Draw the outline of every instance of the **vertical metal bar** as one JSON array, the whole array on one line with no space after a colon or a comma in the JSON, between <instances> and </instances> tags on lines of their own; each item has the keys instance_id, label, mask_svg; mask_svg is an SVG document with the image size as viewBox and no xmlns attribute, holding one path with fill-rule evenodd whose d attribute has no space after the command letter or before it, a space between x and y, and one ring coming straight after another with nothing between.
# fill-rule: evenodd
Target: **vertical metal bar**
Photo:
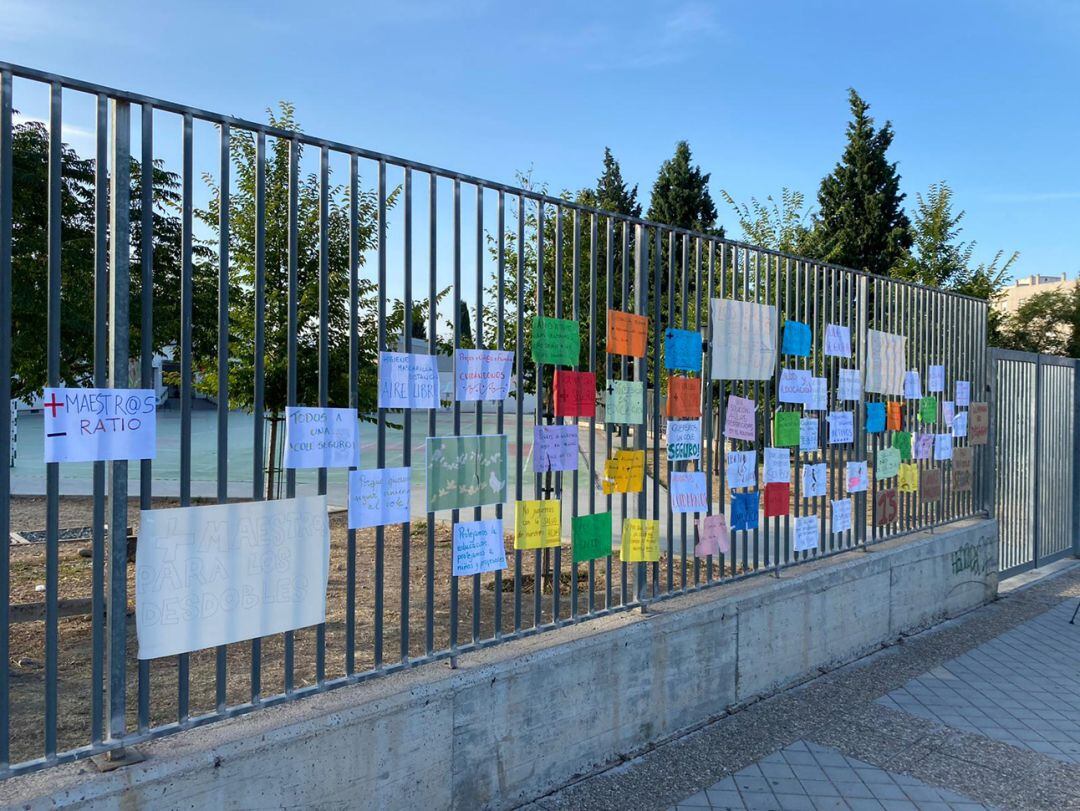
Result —
<instances>
[{"instance_id":1,"label":"vertical metal bar","mask_svg":"<svg viewBox=\"0 0 1080 811\"><path fill-rule=\"evenodd\" d=\"M498 350L505 350L505 266L506 262L505 229L505 194L501 189L498 193L497 228L497 279L496 312L496 340ZM494 637L499 638L502 634L502 607L503 569L497 569L494 574L495 581L494 598ZM497 404L496 435L502 435L505 430L505 400L499 400ZM504 515L503 504L499 503L495 508L496 518L501 521ZM521 446L518 444L519 456ZM519 312L518 321L522 317Z\"/></svg>"},{"instance_id":2,"label":"vertical metal bar","mask_svg":"<svg viewBox=\"0 0 1080 811\"><path fill-rule=\"evenodd\" d=\"M228 498L228 428L229 284L230 126L224 122L220 129L219 206L218 287L217 400L217 503L226 503ZM219 645L216 650L216 705L219 713L224 711L226 704L227 674L227 645Z\"/></svg>"},{"instance_id":3,"label":"vertical metal bar","mask_svg":"<svg viewBox=\"0 0 1080 811\"><path fill-rule=\"evenodd\" d=\"M660 365L661 352L660 341L662 274L661 268L662 260L661 248L662 244L660 229L656 227L654 231L653 260L653 319L653 361L650 371L648 353L635 365L635 369L641 366L641 379L645 381L644 388L648 390L650 381L653 394L653 494L652 519L659 524L660 510L660 467L659 463L660 449L660 392L661 388ZM660 577L659 560L652 564L652 596L657 597ZM641 294L640 312L647 315L649 311L648 281L647 276ZM648 417L646 414L644 424L640 427L642 443L648 443ZM645 259L648 260L648 240L645 244ZM685 544L685 530L682 538Z\"/></svg>"},{"instance_id":4,"label":"vertical metal bar","mask_svg":"<svg viewBox=\"0 0 1080 811\"><path fill-rule=\"evenodd\" d=\"M265 362L264 357L265 335L265 229L266 207L266 172L265 135L261 132L256 134L255 246L254 293L253 418L253 444L252 497L254 501L264 500L265 476L265 453L264 438L265 416ZM257 638L251 642L251 666L250 699L253 704L258 703L261 697L261 639Z\"/></svg>"},{"instance_id":5,"label":"vertical metal bar","mask_svg":"<svg viewBox=\"0 0 1080 811\"><path fill-rule=\"evenodd\" d=\"M140 235L141 275L140 330L140 387L153 389L153 267L154 253L153 230L153 178L154 170L153 147L153 106L143 103L141 110L141 210ZM149 728L150 680L150 660L138 660L138 727L141 732ZM152 460L146 459L140 461L140 510L152 509Z\"/></svg>"},{"instance_id":6,"label":"vertical metal bar","mask_svg":"<svg viewBox=\"0 0 1080 811\"><path fill-rule=\"evenodd\" d=\"M13 189L12 75L6 70L0 73L0 402L11 402L12 247ZM5 449L0 460L0 538L3 544L3 552L0 556L0 660L3 664L0 668L0 768L6 767L10 761L10 675L8 663L10 659L10 467L2 464L4 458L10 459L11 419L9 408L0 408L0 439ZM98 688L101 684L100 631L94 634L93 700L92 735L95 742L100 739L101 709ZM102 257L98 252L103 242L101 228L98 226L95 256L95 292L101 276L96 272ZM99 472L103 483L103 468L95 467L95 505L99 501L101 489L97 487ZM98 107L98 145L102 140L102 100L99 96ZM91 622L94 629L100 629L100 613L95 612ZM96 181L102 182L103 170L98 164ZM96 200L98 214L102 211L100 195ZM100 534L95 530L95 540L100 540ZM95 335L99 324L95 319ZM98 355L95 344L95 362Z\"/></svg>"},{"instance_id":7,"label":"vertical metal bar","mask_svg":"<svg viewBox=\"0 0 1080 811\"><path fill-rule=\"evenodd\" d=\"M404 283L403 330L406 353L412 353L413 321L412 261L412 219L413 215L412 170L405 167L403 182L404 210L403 235L403 261ZM411 522L407 521L401 526L400 611L401 616L400 635L400 658L402 662L408 661L410 642L409 621L410 617L411 533ZM412 412L406 409L403 413L403 435L402 466L411 470Z\"/></svg>"},{"instance_id":8,"label":"vertical metal bar","mask_svg":"<svg viewBox=\"0 0 1080 811\"><path fill-rule=\"evenodd\" d=\"M321 408L329 407L329 379L330 371L329 348L330 290L329 268L330 250L329 234L330 226L329 200L330 192L329 150L324 145L320 151L319 176L319 273L318 277L319 315L318 348L318 401ZM325 680L326 622L316 625L316 682L321 684ZM324 496L327 492L328 470L323 466L317 470L317 493Z\"/></svg>"},{"instance_id":9,"label":"vertical metal bar","mask_svg":"<svg viewBox=\"0 0 1080 811\"><path fill-rule=\"evenodd\" d=\"M386 246L387 228L386 161L381 159L378 163L377 184L377 204L378 208L377 237L378 309L377 346L378 352L387 351L386 318L387 253ZM375 528L374 620L374 666L379 669L383 664L384 576L385 528L380 525ZM386 409L379 407L377 414L377 433L376 466L383 469L386 463Z\"/></svg>"},{"instance_id":10,"label":"vertical metal bar","mask_svg":"<svg viewBox=\"0 0 1080 811\"><path fill-rule=\"evenodd\" d=\"M429 354L433 355L437 354L437 314L436 310L438 253L437 248L437 176L433 172L429 177L429 234L428 325L427 329ZM429 511L426 516L426 536L425 650L429 655L434 651L435 577L435 514ZM428 409L427 437L434 437L437 432L437 413L435 409ZM518 353L520 365L520 350Z\"/></svg>"},{"instance_id":11,"label":"vertical metal bar","mask_svg":"<svg viewBox=\"0 0 1080 811\"><path fill-rule=\"evenodd\" d=\"M563 207L560 203L556 208L554 254L554 297L555 317L560 318L564 315L562 299L563 265ZM559 624L561 617L561 543L553 551L552 604L552 623ZM555 486L555 497L561 507L562 474L558 472L554 474ZM561 417L554 420L561 425L564 421ZM550 494L545 491L545 497Z\"/></svg>"},{"instance_id":12,"label":"vertical metal bar","mask_svg":"<svg viewBox=\"0 0 1080 811\"><path fill-rule=\"evenodd\" d=\"M128 388L129 339L130 229L130 107L128 102L111 100L110 154L111 172L110 195L110 240L109 387ZM107 612L109 740L119 740L124 736L126 696L127 583L126 579L128 466L127 461L109 462L109 549L106 586L109 601Z\"/></svg>"},{"instance_id":13,"label":"vertical metal bar","mask_svg":"<svg viewBox=\"0 0 1080 811\"><path fill-rule=\"evenodd\" d=\"M1040 413L1043 400L1046 375L1042 355L1037 353L1035 360L1035 380L1034 415L1033 462L1032 469L1035 474L1031 476L1033 509L1032 514L1033 562L1035 567L1039 567L1043 549L1041 504L1043 464L1042 443L1044 430Z\"/></svg>"},{"instance_id":14,"label":"vertical metal bar","mask_svg":"<svg viewBox=\"0 0 1080 811\"><path fill-rule=\"evenodd\" d=\"M713 382L711 378L711 365L713 326L711 316L711 300L714 294L714 284L716 264L716 242L710 238L705 293L705 312L706 324L702 324L702 313L699 306L696 328L699 334L704 332L705 346L701 375L703 382L705 405L702 417L703 440L701 447L702 455L695 465L698 470L704 470L706 475L707 515L713 515L713 450L712 446L713 434ZM713 576L713 559L711 555L706 560L706 581L711 583ZM721 242L721 262L723 248Z\"/></svg>"},{"instance_id":15,"label":"vertical metal bar","mask_svg":"<svg viewBox=\"0 0 1080 811\"><path fill-rule=\"evenodd\" d=\"M1077 429L1080 425L1080 365L1075 360L1070 369L1072 380L1071 392L1072 398L1072 419L1068 435L1072 440L1071 455L1071 512L1069 522L1069 543L1073 556L1080 557L1080 433ZM0 313L6 312L0 304ZM4 434L0 426L0 437ZM4 398L0 394L0 402Z\"/></svg>"},{"instance_id":16,"label":"vertical metal bar","mask_svg":"<svg viewBox=\"0 0 1080 811\"><path fill-rule=\"evenodd\" d=\"M453 258L453 348L455 353L461 346L460 338L462 325L461 320L461 220L460 199L461 193L460 180L455 178L453 182L452 222ZM459 577L451 574L450 615L450 650L456 649L458 642L459 596ZM453 407L453 434L458 437L461 433L461 407L455 396ZM457 508L451 511L451 530L458 524L460 512Z\"/></svg>"},{"instance_id":17,"label":"vertical metal bar","mask_svg":"<svg viewBox=\"0 0 1080 811\"><path fill-rule=\"evenodd\" d=\"M579 211L576 207L573 211L572 226L572 317L575 322L579 322L580 316L579 298L580 294L580 263L581 259L580 242L580 224ZM577 618L579 611L578 578L579 568L576 562L571 547L570 564L571 616ZM578 515L579 506L578 491L578 464L575 464L571 477L571 525ZM580 418L575 416L574 421L576 446L580 441L579 429ZM590 339L592 335L592 326L590 322Z\"/></svg>"},{"instance_id":18,"label":"vertical metal bar","mask_svg":"<svg viewBox=\"0 0 1080 811\"><path fill-rule=\"evenodd\" d=\"M180 380L180 506L190 506L191 490L192 396L193 392L192 347L193 297L193 264L192 260L193 238L193 123L191 114L184 114L182 126L182 200L181 215L182 235L180 343L181 347ZM179 654L177 665L177 717L181 725L187 721L189 713L189 676L190 662L189 653Z\"/></svg>"},{"instance_id":19,"label":"vertical metal bar","mask_svg":"<svg viewBox=\"0 0 1080 811\"><path fill-rule=\"evenodd\" d=\"M635 291L634 312L640 315L647 315L649 277L648 252L648 233L645 226L636 224L634 237L635 251ZM635 599L643 608L647 600L647 566L643 561L636 564L635 587ZM644 452L647 445L646 432L643 424L636 426L634 441L635 449ZM644 486L637 498L637 517L643 519L647 518L647 492ZM648 383L643 362L634 362L634 380L641 382L643 387ZM656 458L654 457L653 477L658 486L658 471L656 467ZM657 250L659 255L659 244Z\"/></svg>"},{"instance_id":20,"label":"vertical metal bar","mask_svg":"<svg viewBox=\"0 0 1080 811\"><path fill-rule=\"evenodd\" d=\"M358 305L359 293L359 234L360 230L359 215L359 186L358 157L354 153L349 160L349 264L348 312L349 322L348 371L349 378L348 405L349 409L358 409L359 361ZM345 675L354 675L356 668L355 652L356 639L356 529L347 528L345 646ZM356 466L351 466L350 471L355 470Z\"/></svg>"},{"instance_id":21,"label":"vertical metal bar","mask_svg":"<svg viewBox=\"0 0 1080 811\"><path fill-rule=\"evenodd\" d=\"M597 313L597 252L598 230L597 214L591 212L589 245L590 255L589 330L589 371L596 374L596 349L597 337L596 333ZM596 420L595 411L589 419L589 477L588 481L589 503L589 514L596 513L596 489L595 485L596 465ZM595 558L590 557L588 564L588 614L595 612Z\"/></svg>"},{"instance_id":22,"label":"vertical metal bar","mask_svg":"<svg viewBox=\"0 0 1080 811\"><path fill-rule=\"evenodd\" d=\"M475 235L476 269L476 287L474 345L476 349L483 348L483 245L484 241L483 218L483 186L476 185L476 231ZM479 640L481 631L480 623L481 605L481 575L477 573L472 576L472 639L474 643ZM483 400L477 400L475 404L475 427L477 436L483 434ZM474 512L474 520L482 520L482 508L477 507Z\"/></svg>"},{"instance_id":23,"label":"vertical metal bar","mask_svg":"<svg viewBox=\"0 0 1080 811\"><path fill-rule=\"evenodd\" d=\"M524 417L524 318L525 232L526 210L525 198L519 194L517 199L518 217L515 247L517 255L515 283L516 301L516 334L515 338L516 358L516 401L515 406L516 444L519 451L516 455L515 499L519 501L523 499L523 460L521 451L524 439L523 425ZM513 628L515 632L520 631L522 623L522 554L520 550L514 549L514 617ZM539 368L536 375L539 379Z\"/></svg>"},{"instance_id":24,"label":"vertical metal bar","mask_svg":"<svg viewBox=\"0 0 1080 811\"><path fill-rule=\"evenodd\" d=\"M544 315L543 299L544 285L544 253L543 249L544 231L544 203L538 199L537 204L536 263L536 296L535 303L537 315ZM542 618L542 586L541 553L538 549L533 555L533 611L533 626L540 627ZM543 365L536 364L535 424L542 424L544 412ZM534 475L534 498L538 500L540 496L540 475Z\"/></svg>"},{"instance_id":25,"label":"vertical metal bar","mask_svg":"<svg viewBox=\"0 0 1080 811\"><path fill-rule=\"evenodd\" d=\"M613 298L615 268L614 259L614 226L613 217L608 216L606 220L606 271L605 275L606 285L606 307L608 311L612 308ZM612 604L612 584L613 554L607 554L605 562L605 599L604 608L610 611ZM612 447L612 428L605 415L605 460L611 457ZM605 351L605 382L611 380L612 368L611 355ZM605 498L607 512L612 512L613 504L613 498L608 494ZM595 478L592 487L596 489ZM625 564L622 569L625 575Z\"/></svg>"},{"instance_id":26,"label":"vertical metal bar","mask_svg":"<svg viewBox=\"0 0 1080 811\"><path fill-rule=\"evenodd\" d=\"M297 346L299 283L299 179L300 145L298 139L292 138L289 145L288 230L287 327L286 331L287 349L287 385L286 400L287 406L296 406L298 394ZM284 691L287 695L293 691L294 679L294 631L285 631L283 649ZM294 498L296 494L296 472L294 468L285 469L286 498Z\"/></svg>"},{"instance_id":27,"label":"vertical metal bar","mask_svg":"<svg viewBox=\"0 0 1080 811\"><path fill-rule=\"evenodd\" d=\"M667 302L666 323L668 327L675 327L675 293L676 289L675 272L675 232L669 230L667 242L667 288L666 292ZM672 592L674 585L674 519L670 496L666 506L667 552L666 571L667 591ZM687 586L687 562L684 545L680 551L680 588L685 590ZM666 462L666 473L670 491L670 483L676 466L669 458ZM684 234L683 239L683 259L685 263L686 255L686 238ZM662 325L658 322L653 324L653 331L662 331ZM673 376L669 374L667 378L670 392L670 387ZM662 299L662 293L657 290L657 300ZM658 389L654 396L661 396ZM654 430L659 430L659 426L654 426ZM685 533L682 539L685 545ZM685 275L685 264L682 270ZM670 416L666 420L670 424Z\"/></svg>"}]
</instances>

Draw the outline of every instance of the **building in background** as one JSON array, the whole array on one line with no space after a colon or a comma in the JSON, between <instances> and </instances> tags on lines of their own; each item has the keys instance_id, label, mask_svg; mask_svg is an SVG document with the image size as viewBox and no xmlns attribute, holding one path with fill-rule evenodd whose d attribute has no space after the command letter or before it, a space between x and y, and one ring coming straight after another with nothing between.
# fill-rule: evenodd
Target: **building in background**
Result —
<instances>
[{"instance_id":1,"label":"building in background","mask_svg":"<svg viewBox=\"0 0 1080 811\"><path fill-rule=\"evenodd\" d=\"M997 304L999 308L1010 315L1014 315L1025 300L1038 293L1059 290L1065 290L1078 283L1078 279L1069 280L1066 273L1059 276L1034 275L1015 280L1012 286L1004 288L1003 293Z\"/></svg>"}]
</instances>

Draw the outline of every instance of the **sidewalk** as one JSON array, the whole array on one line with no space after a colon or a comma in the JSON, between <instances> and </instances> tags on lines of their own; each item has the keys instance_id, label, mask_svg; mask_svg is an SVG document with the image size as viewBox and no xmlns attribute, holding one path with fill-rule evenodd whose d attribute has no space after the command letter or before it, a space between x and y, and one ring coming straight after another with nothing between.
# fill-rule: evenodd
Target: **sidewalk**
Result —
<instances>
[{"instance_id":1,"label":"sidewalk","mask_svg":"<svg viewBox=\"0 0 1080 811\"><path fill-rule=\"evenodd\" d=\"M1080 809L1080 624L1068 624L1080 592L1080 563L1073 563L1052 576L1004 594L997 602L792 689L746 707L605 772L584 779L528 806L529 810L565 808L614 809L920 809Z\"/></svg>"}]
</instances>

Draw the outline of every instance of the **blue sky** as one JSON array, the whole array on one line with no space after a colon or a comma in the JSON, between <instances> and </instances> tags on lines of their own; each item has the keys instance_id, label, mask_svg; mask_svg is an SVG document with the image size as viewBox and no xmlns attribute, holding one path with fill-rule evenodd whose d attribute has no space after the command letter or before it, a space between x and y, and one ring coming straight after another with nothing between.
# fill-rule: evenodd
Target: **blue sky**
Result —
<instances>
[{"instance_id":1,"label":"blue sky","mask_svg":"<svg viewBox=\"0 0 1080 811\"><path fill-rule=\"evenodd\" d=\"M1022 252L1015 274L1080 272L1080 153L1079 148L1080 4L1065 0L1003 0L889 3L845 2L553 2L522 5L474 0L399 0L383 3L182 2L178 3L4 0L0 23L0 59L255 119L279 99L292 100L305 131L505 182L531 166L535 179L556 190L593 184L607 144L646 198L659 165L680 138L690 140L696 161L709 173L722 221L736 235L735 219L719 197L722 188L741 201L778 193L782 185L803 191L810 200L842 150L849 86L869 100L877 121L892 120L897 133L893 148L910 202L933 181L947 180L966 215L964 236L988 259L998 248ZM15 100L27 116L44 115L45 108Z\"/></svg>"}]
</instances>

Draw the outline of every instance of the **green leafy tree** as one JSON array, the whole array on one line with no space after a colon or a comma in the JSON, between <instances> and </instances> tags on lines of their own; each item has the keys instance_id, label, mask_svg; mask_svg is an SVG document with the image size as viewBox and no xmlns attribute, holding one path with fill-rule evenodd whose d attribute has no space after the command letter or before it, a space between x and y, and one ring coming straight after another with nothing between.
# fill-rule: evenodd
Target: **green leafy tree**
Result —
<instances>
[{"instance_id":1,"label":"green leafy tree","mask_svg":"<svg viewBox=\"0 0 1080 811\"><path fill-rule=\"evenodd\" d=\"M867 103L852 89L848 92L852 117L847 127L847 143L842 156L831 174L822 180L818 195L819 210L814 218L813 237L808 246L815 258L886 275L903 257L911 244L910 222L902 207L904 196L899 189L900 178L895 163L888 160L887 153L894 136L891 122L876 128Z\"/></svg>"},{"instance_id":2,"label":"green leafy tree","mask_svg":"<svg viewBox=\"0 0 1080 811\"><path fill-rule=\"evenodd\" d=\"M1005 347L1026 351L1075 357L1080 343L1080 288L1074 284L1070 288L1038 292L1023 301L1012 316L1008 318L1004 327L1001 342Z\"/></svg>"},{"instance_id":3,"label":"green leafy tree","mask_svg":"<svg viewBox=\"0 0 1080 811\"><path fill-rule=\"evenodd\" d=\"M810 231L808 223L812 214L805 207L804 193L784 187L778 200L769 194L763 202L752 197L749 203L738 204L727 191L721 191L721 195L735 213L745 240L752 244L781 251L798 254L805 252Z\"/></svg>"},{"instance_id":4,"label":"green leafy tree","mask_svg":"<svg viewBox=\"0 0 1080 811\"><path fill-rule=\"evenodd\" d=\"M681 228L723 235L723 229L716 230L717 211L708 188L710 174L702 172L700 166L693 166L690 147L687 141L679 141L676 145L674 156L662 163L652 190L648 219Z\"/></svg>"},{"instance_id":5,"label":"green leafy tree","mask_svg":"<svg viewBox=\"0 0 1080 811\"><path fill-rule=\"evenodd\" d=\"M962 276L970 265L975 244L958 242L964 211L954 213L952 209L953 192L946 182L931 184L925 196L916 194L917 208L911 230L912 236L911 250L901 258L892 271L892 275L933 287L948 287Z\"/></svg>"},{"instance_id":6,"label":"green leafy tree","mask_svg":"<svg viewBox=\"0 0 1080 811\"><path fill-rule=\"evenodd\" d=\"M609 147L605 147L603 159L603 170L594 189L584 189L578 196L583 204L631 217L640 217L642 208L638 198L638 188L636 183L632 188L624 181L619 163L613 156Z\"/></svg>"}]
</instances>

